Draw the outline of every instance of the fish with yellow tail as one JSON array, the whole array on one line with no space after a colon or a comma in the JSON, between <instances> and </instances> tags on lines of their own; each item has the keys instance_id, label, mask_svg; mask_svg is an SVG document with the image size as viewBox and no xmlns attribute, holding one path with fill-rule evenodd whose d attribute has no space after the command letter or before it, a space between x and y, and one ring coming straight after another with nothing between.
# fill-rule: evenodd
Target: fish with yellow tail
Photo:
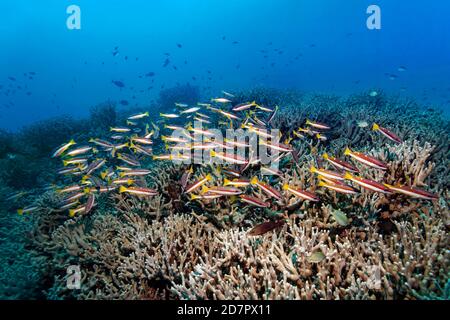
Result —
<instances>
[{"instance_id":1,"label":"fish with yellow tail","mask_svg":"<svg viewBox=\"0 0 450 320\"><path fill-rule=\"evenodd\" d=\"M324 177L326 177L330 179L339 180L344 180L344 175L343 177L340 173L324 169L320 168L319 169L314 167L315 166L311 166L310 171Z\"/></svg>"},{"instance_id":2,"label":"fish with yellow tail","mask_svg":"<svg viewBox=\"0 0 450 320\"><path fill-rule=\"evenodd\" d=\"M344 161L340 159L335 158L330 156L326 153L324 153L323 156L323 158L333 165L335 167L338 169L356 173L360 171L355 167L349 163Z\"/></svg>"},{"instance_id":3,"label":"fish with yellow tail","mask_svg":"<svg viewBox=\"0 0 450 320\"><path fill-rule=\"evenodd\" d=\"M231 100L224 98L215 98L211 99L212 102L225 104L230 103L231 103Z\"/></svg>"},{"instance_id":4,"label":"fish with yellow tail","mask_svg":"<svg viewBox=\"0 0 450 320\"><path fill-rule=\"evenodd\" d=\"M344 176L346 180L349 180L368 190L381 193L390 194L392 193L389 188L382 184L375 181L354 176L347 172Z\"/></svg>"},{"instance_id":5,"label":"fish with yellow tail","mask_svg":"<svg viewBox=\"0 0 450 320\"><path fill-rule=\"evenodd\" d=\"M126 187L122 185L119 189L119 193L128 193L134 195L143 197L154 196L158 194L159 193L155 190L147 188L133 187Z\"/></svg>"},{"instance_id":6,"label":"fish with yellow tail","mask_svg":"<svg viewBox=\"0 0 450 320\"><path fill-rule=\"evenodd\" d=\"M229 155L225 153L217 152L216 152L213 150L211 150L210 153L211 157L215 157L225 161L229 163L238 164L247 164L248 162L246 159L242 158L237 155Z\"/></svg>"},{"instance_id":7,"label":"fish with yellow tail","mask_svg":"<svg viewBox=\"0 0 450 320\"><path fill-rule=\"evenodd\" d=\"M76 214L83 213L85 212L86 208L85 206L80 206L80 207L73 209L69 210L69 217L74 217Z\"/></svg>"},{"instance_id":8,"label":"fish with yellow tail","mask_svg":"<svg viewBox=\"0 0 450 320\"><path fill-rule=\"evenodd\" d=\"M400 185L395 186L387 184L383 184L393 192L399 193L415 198L423 199L428 200L435 200L439 199L439 196L420 189L412 188L404 186L400 186Z\"/></svg>"},{"instance_id":9,"label":"fish with yellow tail","mask_svg":"<svg viewBox=\"0 0 450 320\"><path fill-rule=\"evenodd\" d=\"M127 184L129 186L133 184L134 182L134 180L132 179L126 178L124 179L116 179L111 182L112 184L117 185Z\"/></svg>"},{"instance_id":10,"label":"fish with yellow tail","mask_svg":"<svg viewBox=\"0 0 450 320\"><path fill-rule=\"evenodd\" d=\"M159 113L160 117L172 119L177 118L179 118L179 115L175 114L171 114L161 113L160 114Z\"/></svg>"},{"instance_id":11,"label":"fish with yellow tail","mask_svg":"<svg viewBox=\"0 0 450 320\"><path fill-rule=\"evenodd\" d=\"M222 197L222 195L218 194L205 194L201 195L191 194L191 200L202 200L200 199L209 200L217 199Z\"/></svg>"},{"instance_id":12,"label":"fish with yellow tail","mask_svg":"<svg viewBox=\"0 0 450 320\"><path fill-rule=\"evenodd\" d=\"M343 184L336 184L323 181L320 181L318 184L319 187L324 187L339 193L348 194L357 194L358 192L357 190L347 185Z\"/></svg>"},{"instance_id":13,"label":"fish with yellow tail","mask_svg":"<svg viewBox=\"0 0 450 320\"><path fill-rule=\"evenodd\" d=\"M311 201L316 202L320 200L314 193L289 186L286 182L283 186L283 190L285 190L289 192L302 199Z\"/></svg>"},{"instance_id":14,"label":"fish with yellow tail","mask_svg":"<svg viewBox=\"0 0 450 320\"><path fill-rule=\"evenodd\" d=\"M122 133L126 133L131 131L131 129L126 127L110 127L110 131L113 132Z\"/></svg>"},{"instance_id":15,"label":"fish with yellow tail","mask_svg":"<svg viewBox=\"0 0 450 320\"><path fill-rule=\"evenodd\" d=\"M30 206L22 209L18 209L17 212L20 216L21 215L25 214L30 213L39 209L39 207L37 206Z\"/></svg>"},{"instance_id":16,"label":"fish with yellow tail","mask_svg":"<svg viewBox=\"0 0 450 320\"><path fill-rule=\"evenodd\" d=\"M397 143L402 143L402 139L396 135L396 134L385 128L378 125L379 124L374 123L371 130L379 132L388 139Z\"/></svg>"},{"instance_id":17,"label":"fish with yellow tail","mask_svg":"<svg viewBox=\"0 0 450 320\"><path fill-rule=\"evenodd\" d=\"M277 190L271 186L262 182L258 180L256 176L250 180L251 185L257 186L265 193L269 196L274 198L280 201L283 199L282 194Z\"/></svg>"},{"instance_id":18,"label":"fish with yellow tail","mask_svg":"<svg viewBox=\"0 0 450 320\"><path fill-rule=\"evenodd\" d=\"M223 183L224 186L228 186L243 187L247 187L249 184L250 186L250 180L244 179L238 179L230 180L226 178L224 178Z\"/></svg>"},{"instance_id":19,"label":"fish with yellow tail","mask_svg":"<svg viewBox=\"0 0 450 320\"><path fill-rule=\"evenodd\" d=\"M254 197L247 195L240 195L240 199L241 201L251 205L254 206L262 208L266 208L270 206L270 204L256 197Z\"/></svg>"},{"instance_id":20,"label":"fish with yellow tail","mask_svg":"<svg viewBox=\"0 0 450 320\"><path fill-rule=\"evenodd\" d=\"M171 160L173 159L173 155L171 154L165 154L161 155L155 155L151 158L154 160Z\"/></svg>"},{"instance_id":21,"label":"fish with yellow tail","mask_svg":"<svg viewBox=\"0 0 450 320\"><path fill-rule=\"evenodd\" d=\"M71 146L76 144L76 143L73 139L57 148L55 152L52 154L52 158L55 158L60 156L71 147Z\"/></svg>"},{"instance_id":22,"label":"fish with yellow tail","mask_svg":"<svg viewBox=\"0 0 450 320\"><path fill-rule=\"evenodd\" d=\"M124 171L119 173L119 177L124 178L122 177L139 176L143 176L148 175L152 172L150 170L146 169L134 169L136 170L132 170Z\"/></svg>"},{"instance_id":23,"label":"fish with yellow tail","mask_svg":"<svg viewBox=\"0 0 450 320\"><path fill-rule=\"evenodd\" d=\"M357 152L352 151L348 148L346 148L345 152L344 150L344 155L352 157L352 158L361 163L368 166L378 169L383 170L387 170L387 165L379 160L367 155Z\"/></svg>"},{"instance_id":24,"label":"fish with yellow tail","mask_svg":"<svg viewBox=\"0 0 450 320\"><path fill-rule=\"evenodd\" d=\"M307 121L306 119L306 125L319 129L323 130L327 130L331 129L331 127L323 123L312 121L308 119Z\"/></svg>"},{"instance_id":25,"label":"fish with yellow tail","mask_svg":"<svg viewBox=\"0 0 450 320\"><path fill-rule=\"evenodd\" d=\"M149 117L149 112L143 112L145 113L141 113L133 115L127 118L129 120L137 120L142 119L146 117Z\"/></svg>"},{"instance_id":26,"label":"fish with yellow tail","mask_svg":"<svg viewBox=\"0 0 450 320\"><path fill-rule=\"evenodd\" d=\"M254 102L246 103L239 104L233 107L232 110L236 112L242 111L246 110L255 106L257 106L256 101L252 101Z\"/></svg>"},{"instance_id":27,"label":"fish with yellow tail","mask_svg":"<svg viewBox=\"0 0 450 320\"><path fill-rule=\"evenodd\" d=\"M212 181L212 177L211 174L207 174L204 178L200 179L194 183L190 185L187 186L184 192L186 193L190 193L207 183L207 182Z\"/></svg>"},{"instance_id":28,"label":"fish with yellow tail","mask_svg":"<svg viewBox=\"0 0 450 320\"><path fill-rule=\"evenodd\" d=\"M209 187L203 186L202 193L210 194L214 194L224 196L230 196L242 194L242 190L239 189L234 187L225 187L217 186Z\"/></svg>"}]
</instances>

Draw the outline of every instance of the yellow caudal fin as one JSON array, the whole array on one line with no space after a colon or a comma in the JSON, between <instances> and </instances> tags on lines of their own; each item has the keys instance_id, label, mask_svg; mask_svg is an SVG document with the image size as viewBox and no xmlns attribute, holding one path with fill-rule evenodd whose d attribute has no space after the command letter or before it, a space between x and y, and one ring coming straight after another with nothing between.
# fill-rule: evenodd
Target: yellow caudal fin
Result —
<instances>
[{"instance_id":1,"label":"yellow caudal fin","mask_svg":"<svg viewBox=\"0 0 450 320\"><path fill-rule=\"evenodd\" d=\"M211 181L212 179L212 178L211 174L207 174L205 178L207 181Z\"/></svg>"},{"instance_id":2,"label":"yellow caudal fin","mask_svg":"<svg viewBox=\"0 0 450 320\"><path fill-rule=\"evenodd\" d=\"M105 179L108 173L107 171L102 171L100 175L103 180ZM84 180L86 180L84 176L83 179Z\"/></svg>"},{"instance_id":3,"label":"yellow caudal fin","mask_svg":"<svg viewBox=\"0 0 450 320\"><path fill-rule=\"evenodd\" d=\"M225 178L224 177L223 184L224 186L228 186L231 182L229 179Z\"/></svg>"},{"instance_id":4,"label":"yellow caudal fin","mask_svg":"<svg viewBox=\"0 0 450 320\"><path fill-rule=\"evenodd\" d=\"M378 124L374 123L372 127L372 130L375 131L379 130L380 128Z\"/></svg>"},{"instance_id":5,"label":"yellow caudal fin","mask_svg":"<svg viewBox=\"0 0 450 320\"><path fill-rule=\"evenodd\" d=\"M90 188L84 188L83 192L86 194L89 194L91 190Z\"/></svg>"},{"instance_id":6,"label":"yellow caudal fin","mask_svg":"<svg viewBox=\"0 0 450 320\"><path fill-rule=\"evenodd\" d=\"M210 151L210 156L213 157L215 157L217 155L215 151L213 150Z\"/></svg>"},{"instance_id":7,"label":"yellow caudal fin","mask_svg":"<svg viewBox=\"0 0 450 320\"><path fill-rule=\"evenodd\" d=\"M71 139L69 142L69 144L74 145L72 144L76 144L77 143L73 140L75 139Z\"/></svg>"},{"instance_id":8,"label":"yellow caudal fin","mask_svg":"<svg viewBox=\"0 0 450 320\"><path fill-rule=\"evenodd\" d=\"M75 215L75 210L74 209L70 209L69 212L69 217L74 217Z\"/></svg>"},{"instance_id":9,"label":"yellow caudal fin","mask_svg":"<svg viewBox=\"0 0 450 320\"><path fill-rule=\"evenodd\" d=\"M17 212L19 215L23 215L24 210L22 209L18 209Z\"/></svg>"},{"instance_id":10,"label":"yellow caudal fin","mask_svg":"<svg viewBox=\"0 0 450 320\"><path fill-rule=\"evenodd\" d=\"M311 123L311 122L308 118L306 121L306 125L310 125Z\"/></svg>"},{"instance_id":11,"label":"yellow caudal fin","mask_svg":"<svg viewBox=\"0 0 450 320\"><path fill-rule=\"evenodd\" d=\"M289 186L286 182L284 185L283 183L282 189L284 190L288 190L289 188Z\"/></svg>"},{"instance_id":12,"label":"yellow caudal fin","mask_svg":"<svg viewBox=\"0 0 450 320\"><path fill-rule=\"evenodd\" d=\"M317 172L317 168L316 168L313 166L310 167L310 172L314 173Z\"/></svg>"},{"instance_id":13,"label":"yellow caudal fin","mask_svg":"<svg viewBox=\"0 0 450 320\"><path fill-rule=\"evenodd\" d=\"M326 153L324 153L322 157L327 160L329 159L329 155Z\"/></svg>"},{"instance_id":14,"label":"yellow caudal fin","mask_svg":"<svg viewBox=\"0 0 450 320\"><path fill-rule=\"evenodd\" d=\"M134 180L132 179L128 179L127 182L128 187L129 186L133 184L134 182Z\"/></svg>"},{"instance_id":15,"label":"yellow caudal fin","mask_svg":"<svg viewBox=\"0 0 450 320\"><path fill-rule=\"evenodd\" d=\"M200 198L200 196L193 194L191 194L191 200L195 200Z\"/></svg>"},{"instance_id":16,"label":"yellow caudal fin","mask_svg":"<svg viewBox=\"0 0 450 320\"><path fill-rule=\"evenodd\" d=\"M256 185L258 182L258 180L256 176L254 177L250 180L251 185Z\"/></svg>"},{"instance_id":17,"label":"yellow caudal fin","mask_svg":"<svg viewBox=\"0 0 450 320\"><path fill-rule=\"evenodd\" d=\"M351 150L347 147L344 152L344 155L350 155L351 154Z\"/></svg>"},{"instance_id":18,"label":"yellow caudal fin","mask_svg":"<svg viewBox=\"0 0 450 320\"><path fill-rule=\"evenodd\" d=\"M149 112L148 111L143 114L148 117L149 116Z\"/></svg>"},{"instance_id":19,"label":"yellow caudal fin","mask_svg":"<svg viewBox=\"0 0 450 320\"><path fill-rule=\"evenodd\" d=\"M203 186L201 190L202 195L203 194L208 192L209 190L210 189L206 186Z\"/></svg>"},{"instance_id":20,"label":"yellow caudal fin","mask_svg":"<svg viewBox=\"0 0 450 320\"><path fill-rule=\"evenodd\" d=\"M320 182L319 180L318 186L322 187L327 185L326 184L325 182L321 180Z\"/></svg>"},{"instance_id":21,"label":"yellow caudal fin","mask_svg":"<svg viewBox=\"0 0 450 320\"><path fill-rule=\"evenodd\" d=\"M346 180L350 180L354 177L348 172L346 172L344 176L344 177Z\"/></svg>"},{"instance_id":22,"label":"yellow caudal fin","mask_svg":"<svg viewBox=\"0 0 450 320\"><path fill-rule=\"evenodd\" d=\"M231 204L234 204L238 199L238 197L234 195L230 197L229 200Z\"/></svg>"},{"instance_id":23,"label":"yellow caudal fin","mask_svg":"<svg viewBox=\"0 0 450 320\"><path fill-rule=\"evenodd\" d=\"M125 176L125 172L120 172L119 175L119 177L124 177Z\"/></svg>"},{"instance_id":24,"label":"yellow caudal fin","mask_svg":"<svg viewBox=\"0 0 450 320\"><path fill-rule=\"evenodd\" d=\"M123 186L120 186L119 191L121 193L123 193L127 191L127 188Z\"/></svg>"}]
</instances>

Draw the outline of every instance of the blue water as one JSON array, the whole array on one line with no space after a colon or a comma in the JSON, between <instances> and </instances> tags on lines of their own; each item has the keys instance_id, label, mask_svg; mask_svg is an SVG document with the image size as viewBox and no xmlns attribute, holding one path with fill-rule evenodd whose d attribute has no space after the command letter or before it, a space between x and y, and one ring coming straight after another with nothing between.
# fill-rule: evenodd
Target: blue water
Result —
<instances>
[{"instance_id":1,"label":"blue water","mask_svg":"<svg viewBox=\"0 0 450 320\"><path fill-rule=\"evenodd\" d=\"M450 1L358 0L318 0L314 1L294 0L198 0L2 0L0 14L0 128L14 131L34 121L63 114L83 117L88 113L89 107L107 100L128 100L131 105L145 106L158 96L160 89L187 83L200 86L205 96L216 95L222 90L231 92L262 85L283 88L297 88L304 91L346 95L376 88L397 95L414 98L424 104L450 110ZM381 30L369 30L366 25L366 9L371 3L381 7ZM73 3L81 8L81 30L69 30L66 25L66 8ZM123 90L113 84L112 80L122 80L126 86ZM164 68L165 53L170 53L170 64ZM138 77L154 71L155 77ZM117 45L119 53L115 57L112 53ZM399 66L407 67L405 71L398 71ZM29 72L37 73L31 80Z\"/></svg>"}]
</instances>

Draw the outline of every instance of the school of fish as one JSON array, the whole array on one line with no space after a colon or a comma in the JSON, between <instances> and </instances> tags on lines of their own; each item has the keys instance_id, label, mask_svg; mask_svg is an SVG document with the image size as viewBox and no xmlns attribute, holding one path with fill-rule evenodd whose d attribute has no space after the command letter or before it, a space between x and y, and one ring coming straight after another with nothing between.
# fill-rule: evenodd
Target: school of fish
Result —
<instances>
[{"instance_id":1,"label":"school of fish","mask_svg":"<svg viewBox=\"0 0 450 320\"><path fill-rule=\"evenodd\" d=\"M269 142L273 121L279 108L260 105L255 101L237 103L233 94L223 91L221 96L193 106L182 103L175 103L175 113L161 113L156 122L150 121L150 112L145 112L129 116L123 126L110 128L109 138L93 138L82 145L72 140L58 147L50 157L62 162L57 174L62 177L63 185L58 185L57 192L63 199L58 210L67 212L70 217L87 214L95 210L99 196L103 194L119 193L131 197L153 197L160 191L148 187L145 177L153 173L142 164L147 160L158 161L177 161L189 160L185 153L200 150L207 153L210 157L222 160L222 164L179 164L181 178L180 182L186 203L193 201L215 201L225 197L241 206L251 206L255 208L271 208L274 203L283 204L292 196L301 201L319 202L321 198L315 193L281 181L288 168L274 169L261 163L257 155L249 149L249 157L243 157L233 152L239 148L251 148L248 144L234 140L214 141L211 129L242 128L256 134L260 144L278 153L277 161L285 158L299 166L298 153L291 143L296 139L315 139L326 142L328 132L334 129L330 125L305 118L305 125L289 133L281 133L282 143ZM388 165L368 155L346 147L341 158L325 153L322 157L327 167L310 167L310 173L318 177L318 187L349 196L357 194L361 188L373 192L388 194L399 193L409 197L434 201L439 197L424 190L400 185L391 185L365 178L354 163L384 171L388 169ZM394 143L402 143L401 138L390 130L374 123L371 129L382 138ZM276 222L268 225L260 225L249 233L257 235L280 225ZM19 214L30 213L40 208L35 205L17 210ZM181 138L171 134L177 129L185 133ZM192 121L202 123L202 129L192 127ZM202 174L197 173L202 167Z\"/></svg>"}]
</instances>

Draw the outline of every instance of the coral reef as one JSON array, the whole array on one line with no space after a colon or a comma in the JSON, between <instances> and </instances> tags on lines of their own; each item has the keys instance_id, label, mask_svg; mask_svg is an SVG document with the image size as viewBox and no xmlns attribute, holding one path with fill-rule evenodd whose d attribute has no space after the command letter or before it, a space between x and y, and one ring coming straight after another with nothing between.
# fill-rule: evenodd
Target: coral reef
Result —
<instances>
[{"instance_id":1,"label":"coral reef","mask_svg":"<svg viewBox=\"0 0 450 320\"><path fill-rule=\"evenodd\" d=\"M0 281L6 298L22 297L21 290L31 290L34 298L44 296L49 299L417 299L449 299L449 224L448 195L450 152L448 142L449 122L436 110L423 110L413 102L400 100L380 94L375 97L364 94L344 98L314 95L261 88L237 94L238 100L249 101L256 99L269 106L281 105L271 125L282 130L286 139L309 118L325 122L335 128L327 141L299 139L292 142L299 159L282 162L283 177L270 177L279 185L289 183L316 193L322 198L320 202L299 201L283 191L287 203L274 205L269 209L237 206L231 199L197 202L181 192L181 177L187 166L155 162L145 166L153 172L138 183L159 190L159 195L149 198L137 198L117 193L99 198L97 209L91 214L68 219L67 214L58 211L59 195L52 189L32 193L20 202L33 198L41 209L33 214L2 221L1 238L27 238L16 243L4 242L6 255L2 259L13 256L14 250L24 252L17 264L27 263L31 276L12 285L8 277L17 265L6 260L0 262L8 268ZM410 198L405 195L374 193L363 190L355 195L344 195L319 187L317 177L309 172L311 165L324 167L323 152L341 157L347 145L388 164L388 170L382 171L355 164L365 177L390 184L399 183L411 187L423 187L439 196L438 200L429 201ZM366 127L357 125L359 121L380 122L399 133L404 143L392 144ZM67 269L69 265L79 265L82 274L81 289L72 291L66 287ZM168 90L161 95L165 108L175 102L190 102L178 96L178 88L174 91ZM252 228L268 221L276 222L274 229L259 235L251 232ZM94 113L92 117L110 125L116 118L100 119L104 112ZM198 92L190 87L184 90L197 103ZM193 180L206 174L208 167L198 167ZM7 182L2 194L13 193L15 185ZM22 219L27 219L27 224L17 228ZM10 210L19 204L8 204L5 209ZM220 173L214 173L219 182L223 182ZM255 175L251 167L247 175Z\"/></svg>"}]
</instances>

